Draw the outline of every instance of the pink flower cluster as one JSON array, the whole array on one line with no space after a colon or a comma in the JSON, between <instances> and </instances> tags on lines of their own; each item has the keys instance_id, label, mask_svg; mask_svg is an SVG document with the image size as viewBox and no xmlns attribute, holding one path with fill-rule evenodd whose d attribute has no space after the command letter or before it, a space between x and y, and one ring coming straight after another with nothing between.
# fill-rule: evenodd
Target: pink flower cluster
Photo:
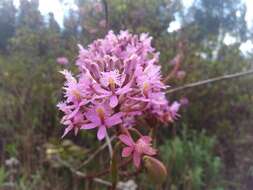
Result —
<instances>
[{"instance_id":1,"label":"pink flower cluster","mask_svg":"<svg viewBox=\"0 0 253 190\"><path fill-rule=\"evenodd\" d=\"M111 30L105 38L96 40L85 49L79 44L79 55L76 64L78 67L79 72L75 77L67 70L60 72L65 75L66 81L64 87L64 94L65 100L58 104L58 108L64 113L61 123L66 126L63 136L72 130L77 134L80 129L87 130L97 128L97 138L100 140L104 139L109 129L119 127L119 131L123 132L122 128L127 129L133 127L138 128L136 121L136 117L153 117L162 122L172 122L178 116L177 113L180 105L177 101L171 104L167 101L165 94L166 85L161 82L161 67L158 65L159 55L151 45L152 38L146 34L134 35L126 31L121 31L119 35L115 35ZM133 154L135 166L139 166L139 162L141 154L154 155L155 151L150 146L151 139L147 137L143 136L135 143L127 133L120 136L120 140L129 147L123 151L123 156L127 156Z\"/></svg>"}]
</instances>

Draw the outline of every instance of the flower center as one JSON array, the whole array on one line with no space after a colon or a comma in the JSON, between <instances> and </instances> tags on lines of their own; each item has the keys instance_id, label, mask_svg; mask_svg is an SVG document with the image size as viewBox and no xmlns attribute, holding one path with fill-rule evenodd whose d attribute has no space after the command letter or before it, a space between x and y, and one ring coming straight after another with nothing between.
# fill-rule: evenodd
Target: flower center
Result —
<instances>
[{"instance_id":1,"label":"flower center","mask_svg":"<svg viewBox=\"0 0 253 190\"><path fill-rule=\"evenodd\" d=\"M73 95L79 100L81 99L81 94L76 90L72 90Z\"/></svg>"},{"instance_id":2,"label":"flower center","mask_svg":"<svg viewBox=\"0 0 253 190\"><path fill-rule=\"evenodd\" d=\"M115 82L113 78L111 77L110 76L108 80L111 90L114 91L115 89Z\"/></svg>"},{"instance_id":3,"label":"flower center","mask_svg":"<svg viewBox=\"0 0 253 190\"><path fill-rule=\"evenodd\" d=\"M102 122L105 120L105 114L103 108L100 107L96 109L96 111L98 114L98 115Z\"/></svg>"},{"instance_id":4,"label":"flower center","mask_svg":"<svg viewBox=\"0 0 253 190\"><path fill-rule=\"evenodd\" d=\"M148 95L148 91L149 87L150 86L148 82L144 82L143 87L143 93L146 97Z\"/></svg>"},{"instance_id":5,"label":"flower center","mask_svg":"<svg viewBox=\"0 0 253 190\"><path fill-rule=\"evenodd\" d=\"M147 143L141 139L140 138L137 142L135 147L136 151L140 153L141 155L144 151L145 147L147 147Z\"/></svg>"}]
</instances>

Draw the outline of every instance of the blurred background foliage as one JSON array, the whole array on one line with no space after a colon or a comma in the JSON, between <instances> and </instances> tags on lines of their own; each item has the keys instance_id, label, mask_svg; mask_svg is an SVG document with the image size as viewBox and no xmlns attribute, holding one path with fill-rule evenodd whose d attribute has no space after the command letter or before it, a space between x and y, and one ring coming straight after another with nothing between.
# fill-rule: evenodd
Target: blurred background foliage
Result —
<instances>
[{"instance_id":1,"label":"blurred background foliage","mask_svg":"<svg viewBox=\"0 0 253 190\"><path fill-rule=\"evenodd\" d=\"M82 164L90 153L94 152L99 145L94 134L83 132L76 137L70 135L65 139L60 139L63 130L59 123L59 113L56 108L56 104L61 100L61 88L63 80L58 71L64 68L74 68L74 61L77 55L77 44L88 45L92 40L103 37L110 28L116 32L125 28L134 33L147 32L153 36L153 44L160 53L163 75L167 74L172 70L173 66L170 62L177 53L183 50L184 54L180 68L173 79L168 82L173 87L218 76L252 69L253 54L242 52L239 47L245 42L252 40L252 31L245 22L246 6L241 0L195 0L192 5L187 7L179 0L75 0L78 9L69 9L65 14L62 27L57 23L53 13L44 16L39 10L39 0L20 0L20 6L16 8L11 0L0 0L0 7L0 189L42 190L93 189L106 189L105 187L76 177L65 164L86 171L95 171L108 164L109 158L107 149L83 168ZM169 171L168 179L162 188L172 190L196 190L201 189L214 190L253 190L253 89L252 76L248 76L180 91L167 95L172 100L180 99L187 102L180 112L181 118L171 126L161 126L158 132L157 146L160 150L160 156L167 166ZM132 177L136 182L139 189L155 189L145 176ZM58 65L55 59L60 56L66 56L72 64L66 66ZM170 24L176 21L180 21L181 28L175 31L168 31ZM227 34L235 38L235 42L228 45L224 41Z\"/></svg>"}]
</instances>

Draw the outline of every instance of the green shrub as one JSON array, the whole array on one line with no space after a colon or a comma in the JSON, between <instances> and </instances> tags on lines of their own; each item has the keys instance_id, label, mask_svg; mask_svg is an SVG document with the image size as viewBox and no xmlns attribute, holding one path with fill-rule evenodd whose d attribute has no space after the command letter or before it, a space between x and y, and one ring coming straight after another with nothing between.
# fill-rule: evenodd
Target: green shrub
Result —
<instances>
[{"instance_id":1,"label":"green shrub","mask_svg":"<svg viewBox=\"0 0 253 190\"><path fill-rule=\"evenodd\" d=\"M220 158L214 154L214 149L216 141L215 137L209 137L203 132L198 134L194 131L188 131L184 130L181 136L178 136L172 139L167 140L160 148L163 159L166 163L168 168L169 173L167 182L167 186L171 189L195 190L206 189L222 189L221 184L221 178L220 173L222 165Z\"/></svg>"},{"instance_id":2,"label":"green shrub","mask_svg":"<svg viewBox=\"0 0 253 190\"><path fill-rule=\"evenodd\" d=\"M0 167L0 187L2 187L7 177L7 173L3 167Z\"/></svg>"}]
</instances>

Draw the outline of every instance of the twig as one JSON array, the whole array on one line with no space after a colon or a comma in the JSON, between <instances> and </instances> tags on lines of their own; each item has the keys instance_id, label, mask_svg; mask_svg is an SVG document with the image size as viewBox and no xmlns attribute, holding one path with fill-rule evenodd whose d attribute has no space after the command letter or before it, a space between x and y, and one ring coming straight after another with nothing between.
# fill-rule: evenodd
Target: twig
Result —
<instances>
[{"instance_id":1,"label":"twig","mask_svg":"<svg viewBox=\"0 0 253 190\"><path fill-rule=\"evenodd\" d=\"M122 172L119 174L125 177L129 177L137 175L141 172L141 168L138 169L132 172Z\"/></svg>"},{"instance_id":2,"label":"twig","mask_svg":"<svg viewBox=\"0 0 253 190\"><path fill-rule=\"evenodd\" d=\"M93 178L102 176L108 174L110 172L110 168L108 168L98 173L91 174L86 176L85 178L89 178L93 179ZM126 160L122 162L119 164L118 163L118 168L121 168L125 166L131 162L131 159L127 159L129 160Z\"/></svg>"},{"instance_id":3,"label":"twig","mask_svg":"<svg viewBox=\"0 0 253 190\"><path fill-rule=\"evenodd\" d=\"M235 78L247 75L253 74L253 70L249 70L249 71L242 72L226 75L222 76L209 79L205 80L192 83L184 85L183 86L174 88L167 91L166 92L167 94L172 93L186 89L195 87L203 85L212 83L224 80Z\"/></svg>"},{"instance_id":4,"label":"twig","mask_svg":"<svg viewBox=\"0 0 253 190\"><path fill-rule=\"evenodd\" d=\"M87 176L86 174L73 168L69 163L65 161L58 157L57 158L57 159L61 164L67 168L73 173L77 176L82 178L86 178ZM112 185L111 183L105 180L95 177L91 179L96 182L104 185L109 186L111 187Z\"/></svg>"},{"instance_id":5,"label":"twig","mask_svg":"<svg viewBox=\"0 0 253 190\"><path fill-rule=\"evenodd\" d=\"M97 149L94 153L89 156L87 160L84 161L78 169L80 169L86 165L91 161L103 150L107 147L107 143L105 143ZM117 137L115 135L111 137L110 140L111 141L112 141Z\"/></svg>"},{"instance_id":6,"label":"twig","mask_svg":"<svg viewBox=\"0 0 253 190\"><path fill-rule=\"evenodd\" d=\"M110 182L103 180L99 178L93 178L93 182L94 181L101 184L108 186L110 186L111 188L112 184Z\"/></svg>"},{"instance_id":7,"label":"twig","mask_svg":"<svg viewBox=\"0 0 253 190\"><path fill-rule=\"evenodd\" d=\"M127 130L135 132L140 138L142 135L137 129L133 128L130 128Z\"/></svg>"},{"instance_id":8,"label":"twig","mask_svg":"<svg viewBox=\"0 0 253 190\"><path fill-rule=\"evenodd\" d=\"M102 0L104 7L105 14L106 26L107 31L109 27L109 18L108 9L108 5L106 0Z\"/></svg>"}]
</instances>

